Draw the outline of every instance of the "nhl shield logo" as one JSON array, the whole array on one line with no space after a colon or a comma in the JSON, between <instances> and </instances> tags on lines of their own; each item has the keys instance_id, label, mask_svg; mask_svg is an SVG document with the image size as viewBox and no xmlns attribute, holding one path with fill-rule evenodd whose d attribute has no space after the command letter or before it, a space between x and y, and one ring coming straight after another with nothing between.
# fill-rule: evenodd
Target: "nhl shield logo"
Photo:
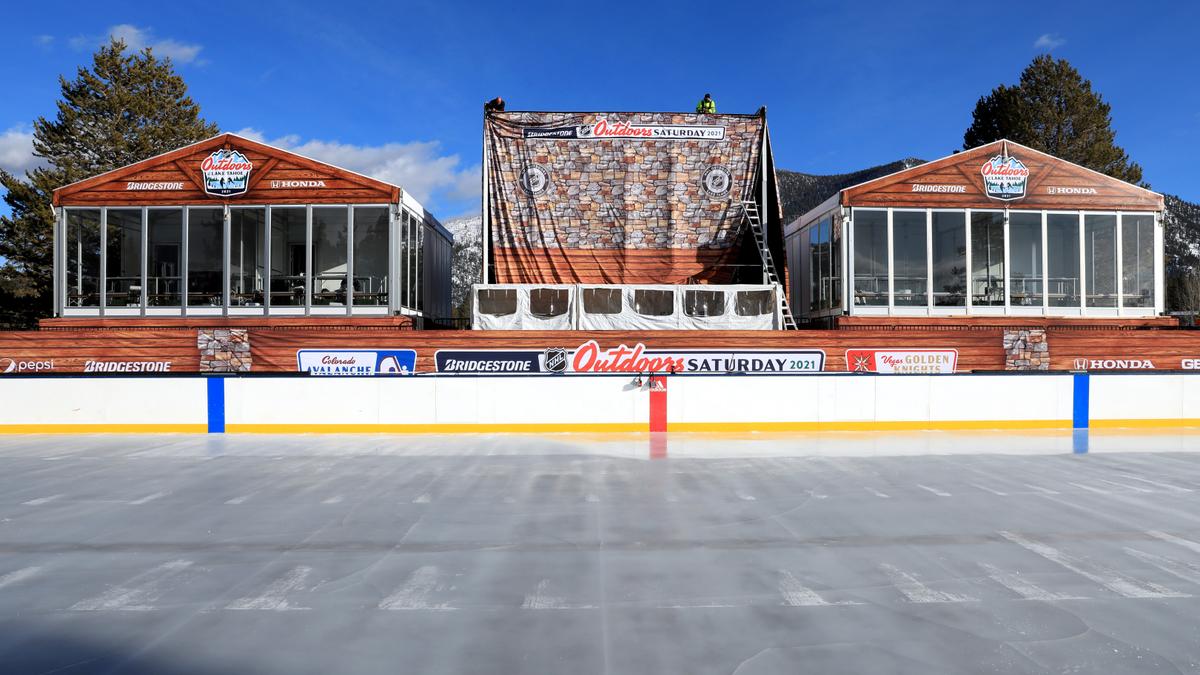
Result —
<instances>
[{"instance_id":1,"label":"nhl shield logo","mask_svg":"<svg viewBox=\"0 0 1200 675\"><path fill-rule=\"evenodd\" d=\"M722 197L729 194L733 182L731 172L724 166L718 165L714 165L705 170L702 176L702 185L705 192L714 197Z\"/></svg>"},{"instance_id":2,"label":"nhl shield logo","mask_svg":"<svg viewBox=\"0 0 1200 675\"><path fill-rule=\"evenodd\" d=\"M545 350L544 357L546 371L560 373L565 371L567 363L567 351L562 348L552 348Z\"/></svg>"},{"instance_id":3,"label":"nhl shield logo","mask_svg":"<svg viewBox=\"0 0 1200 675\"><path fill-rule=\"evenodd\" d=\"M241 195L247 192L249 178L253 165L240 151L229 149L219 149L204 159L201 164L202 175L205 192L210 195L225 197Z\"/></svg>"},{"instance_id":4,"label":"nhl shield logo","mask_svg":"<svg viewBox=\"0 0 1200 675\"><path fill-rule=\"evenodd\" d=\"M1021 199L1026 196L1026 188L1030 172L1028 168L1016 157L998 155L985 162L981 168L985 191L988 197L1007 201Z\"/></svg>"},{"instance_id":5,"label":"nhl shield logo","mask_svg":"<svg viewBox=\"0 0 1200 675\"><path fill-rule=\"evenodd\" d=\"M543 166L539 164L531 164L524 169L519 177L519 184L522 190L528 194L533 196L542 194L546 191L550 184L550 175L548 170Z\"/></svg>"}]
</instances>

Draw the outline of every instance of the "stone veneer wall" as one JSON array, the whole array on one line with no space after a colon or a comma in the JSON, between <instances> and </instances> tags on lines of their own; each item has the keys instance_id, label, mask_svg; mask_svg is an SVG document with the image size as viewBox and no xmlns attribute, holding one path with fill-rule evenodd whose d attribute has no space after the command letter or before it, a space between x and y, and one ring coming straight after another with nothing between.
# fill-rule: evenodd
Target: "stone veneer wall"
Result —
<instances>
[{"instance_id":1,"label":"stone veneer wall","mask_svg":"<svg viewBox=\"0 0 1200 675\"><path fill-rule=\"evenodd\" d=\"M1003 336L1003 347L1005 351L1005 370L1040 371L1049 370L1050 364L1049 346L1045 329L1020 329L1018 330L1005 330Z\"/></svg>"},{"instance_id":2,"label":"stone veneer wall","mask_svg":"<svg viewBox=\"0 0 1200 675\"><path fill-rule=\"evenodd\" d=\"M765 119L748 115L699 115L683 113L501 113L489 117L487 124L492 156L489 168L492 244L501 249L608 249L727 248L737 243L731 235L741 223L741 213L732 206L737 201L755 199L752 190L757 174ZM627 138L583 139L523 138L524 128L564 128L590 125L602 120L645 125L712 125L725 127L724 140L655 140ZM732 181L724 193L712 194L703 187L704 174L713 167L724 167ZM522 188L521 174L533 165L543 171L549 183L535 195Z\"/></svg>"},{"instance_id":3,"label":"stone veneer wall","mask_svg":"<svg viewBox=\"0 0 1200 675\"><path fill-rule=\"evenodd\" d=\"M218 373L251 372L252 362L248 333L246 329L199 329L197 335L197 346L200 352L200 372Z\"/></svg>"}]
</instances>

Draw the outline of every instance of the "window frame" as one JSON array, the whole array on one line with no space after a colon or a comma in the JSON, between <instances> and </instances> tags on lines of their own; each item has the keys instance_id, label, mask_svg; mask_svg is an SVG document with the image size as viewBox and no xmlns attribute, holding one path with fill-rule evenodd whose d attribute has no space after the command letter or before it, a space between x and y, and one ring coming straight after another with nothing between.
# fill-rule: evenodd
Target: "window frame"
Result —
<instances>
[{"instance_id":1,"label":"window frame","mask_svg":"<svg viewBox=\"0 0 1200 675\"><path fill-rule=\"evenodd\" d=\"M58 208L54 231L55 307L57 316L240 316L381 315L404 313L399 306L391 306L396 294L394 284L388 291L389 299L386 305L355 305L350 292L345 307L315 308L311 304L313 244L312 237L312 208L345 208L347 212L347 275L353 272L353 218L356 210L362 208L386 209L388 221L388 279L397 278L398 257L392 225L401 209L409 213L409 208L394 203L376 202L352 203L240 203L188 202L179 204L103 205L66 205ZM139 211L141 218L141 238L140 253L142 297L138 305L106 307L108 210ZM305 298L303 305L275 305L271 302L273 213L276 209L303 209L305 216ZM264 213L263 233L264 298L261 306L231 306L231 228L232 212L239 209L262 209ZM188 283L192 270L189 240L191 233L190 212L195 209L212 209L222 211L221 253L221 301L219 305L188 305ZM178 277L180 281L179 305L149 305L147 287L150 277L149 260L149 223L151 211L179 211L181 222ZM73 307L70 303L68 236L73 212L96 212L98 216L100 254L96 306ZM413 220L425 227L426 222L413 216Z\"/></svg>"}]
</instances>

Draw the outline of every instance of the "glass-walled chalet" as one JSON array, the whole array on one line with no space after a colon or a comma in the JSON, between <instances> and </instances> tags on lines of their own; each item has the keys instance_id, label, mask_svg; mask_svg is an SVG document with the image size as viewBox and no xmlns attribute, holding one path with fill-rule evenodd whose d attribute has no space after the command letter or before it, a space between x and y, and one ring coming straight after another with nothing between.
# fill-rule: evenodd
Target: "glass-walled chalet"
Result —
<instances>
[{"instance_id":1,"label":"glass-walled chalet","mask_svg":"<svg viewBox=\"0 0 1200 675\"><path fill-rule=\"evenodd\" d=\"M1161 313L1163 306L1162 196L1014 144L998 142L844 190L788 226L787 236L792 302L800 315L814 320L837 315L949 316L968 315L1139 317Z\"/></svg>"},{"instance_id":2,"label":"glass-walled chalet","mask_svg":"<svg viewBox=\"0 0 1200 675\"><path fill-rule=\"evenodd\" d=\"M56 191L56 307L58 316L281 315L371 315L418 314L436 318L448 316L451 236L422 206L398 188L229 135L176 151L184 158L168 158L165 167L160 157Z\"/></svg>"}]
</instances>

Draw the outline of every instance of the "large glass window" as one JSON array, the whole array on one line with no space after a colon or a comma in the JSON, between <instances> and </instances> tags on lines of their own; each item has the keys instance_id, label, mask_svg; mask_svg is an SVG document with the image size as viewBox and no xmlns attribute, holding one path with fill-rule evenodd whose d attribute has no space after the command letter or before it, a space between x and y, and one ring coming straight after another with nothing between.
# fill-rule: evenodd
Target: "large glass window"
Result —
<instances>
[{"instance_id":1,"label":"large glass window","mask_svg":"<svg viewBox=\"0 0 1200 675\"><path fill-rule=\"evenodd\" d=\"M415 219L414 224L414 238L415 244L410 248L414 267L414 307L420 310L425 309L423 295L425 267L421 261L421 255L424 248L425 224L423 220Z\"/></svg>"},{"instance_id":2,"label":"large glass window","mask_svg":"<svg viewBox=\"0 0 1200 675\"><path fill-rule=\"evenodd\" d=\"M926 211L898 211L893 211L893 236L894 248L893 259L895 270L893 280L896 306L926 306L928 302L927 217Z\"/></svg>"},{"instance_id":3,"label":"large glass window","mask_svg":"<svg viewBox=\"0 0 1200 675\"><path fill-rule=\"evenodd\" d=\"M223 233L224 227L223 208L193 208L188 210L188 305L194 307L221 307L223 303Z\"/></svg>"},{"instance_id":4,"label":"large glass window","mask_svg":"<svg viewBox=\"0 0 1200 675\"><path fill-rule=\"evenodd\" d=\"M272 306L303 306L305 302L305 283L307 275L306 228L307 213L304 207L272 207L271 212L271 231L270 244L271 248L270 293Z\"/></svg>"},{"instance_id":5,"label":"large glass window","mask_svg":"<svg viewBox=\"0 0 1200 675\"><path fill-rule=\"evenodd\" d=\"M66 307L99 307L100 271L100 209L68 209L66 219L67 236L66 241Z\"/></svg>"},{"instance_id":6,"label":"large glass window","mask_svg":"<svg viewBox=\"0 0 1200 675\"><path fill-rule=\"evenodd\" d=\"M388 209L384 207L360 207L354 209L354 230L353 253L354 277L354 305L388 305Z\"/></svg>"},{"instance_id":7,"label":"large glass window","mask_svg":"<svg viewBox=\"0 0 1200 675\"><path fill-rule=\"evenodd\" d=\"M841 251L843 226L840 216L834 216L831 222L829 253L829 263L827 275L827 280L830 308L840 308L842 304Z\"/></svg>"},{"instance_id":8,"label":"large glass window","mask_svg":"<svg viewBox=\"0 0 1200 675\"><path fill-rule=\"evenodd\" d=\"M399 279L401 296L400 301L403 306L411 308L415 307L414 287L415 259L413 236L416 221L409 212L404 211L401 219L400 240L398 244Z\"/></svg>"},{"instance_id":9,"label":"large glass window","mask_svg":"<svg viewBox=\"0 0 1200 675\"><path fill-rule=\"evenodd\" d=\"M933 290L934 304L938 306L964 306L966 290L966 253L965 212L942 212L934 211L932 215Z\"/></svg>"},{"instance_id":10,"label":"large glass window","mask_svg":"<svg viewBox=\"0 0 1200 675\"><path fill-rule=\"evenodd\" d=\"M1117 218L1116 214L1087 214L1085 218L1085 254L1087 297L1087 307L1117 307L1117 282L1118 274L1116 248Z\"/></svg>"},{"instance_id":11,"label":"large glass window","mask_svg":"<svg viewBox=\"0 0 1200 675\"><path fill-rule=\"evenodd\" d=\"M853 214L854 294L854 305L886 306L888 302L888 262L887 213L883 211L865 211L856 209Z\"/></svg>"},{"instance_id":12,"label":"large glass window","mask_svg":"<svg viewBox=\"0 0 1200 675\"><path fill-rule=\"evenodd\" d=\"M830 306L829 290L826 281L828 272L829 222L827 218L809 227L810 286L811 310L823 310Z\"/></svg>"},{"instance_id":13,"label":"large glass window","mask_svg":"<svg viewBox=\"0 0 1200 675\"><path fill-rule=\"evenodd\" d=\"M266 210L262 208L233 208L231 212L230 291L230 306L252 306L261 307L265 304L264 291L266 281L265 258Z\"/></svg>"},{"instance_id":14,"label":"large glass window","mask_svg":"<svg viewBox=\"0 0 1200 675\"><path fill-rule=\"evenodd\" d=\"M1154 217L1150 215L1123 215L1121 221L1123 282L1122 283L1122 306L1127 307L1155 307Z\"/></svg>"},{"instance_id":15,"label":"large glass window","mask_svg":"<svg viewBox=\"0 0 1200 675\"><path fill-rule=\"evenodd\" d=\"M1041 307L1043 302L1042 227L1042 213L1012 212L1010 216L1009 232L1010 236L1009 249L1011 306L1026 306Z\"/></svg>"},{"instance_id":16,"label":"large glass window","mask_svg":"<svg viewBox=\"0 0 1200 675\"><path fill-rule=\"evenodd\" d=\"M141 246L142 242L142 209L108 209L105 241L106 255L106 307L140 307L142 288L141 280L142 266Z\"/></svg>"},{"instance_id":17,"label":"large glass window","mask_svg":"<svg viewBox=\"0 0 1200 675\"><path fill-rule=\"evenodd\" d=\"M312 209L313 215L313 280L312 301L313 305L342 305L346 304L347 282L347 209L343 207L317 207Z\"/></svg>"},{"instance_id":18,"label":"large glass window","mask_svg":"<svg viewBox=\"0 0 1200 675\"><path fill-rule=\"evenodd\" d=\"M148 238L147 301L149 306L162 306L179 307L182 301L182 209L159 209L153 208L147 211Z\"/></svg>"},{"instance_id":19,"label":"large glass window","mask_svg":"<svg viewBox=\"0 0 1200 675\"><path fill-rule=\"evenodd\" d=\"M1058 214L1052 213L1047 215L1047 251L1048 301L1050 306L1065 307L1080 307L1081 293L1079 274L1079 214Z\"/></svg>"},{"instance_id":20,"label":"large glass window","mask_svg":"<svg viewBox=\"0 0 1200 675\"><path fill-rule=\"evenodd\" d=\"M982 306L1004 306L1004 212L994 212L972 211L971 216L971 282L972 304Z\"/></svg>"}]
</instances>

